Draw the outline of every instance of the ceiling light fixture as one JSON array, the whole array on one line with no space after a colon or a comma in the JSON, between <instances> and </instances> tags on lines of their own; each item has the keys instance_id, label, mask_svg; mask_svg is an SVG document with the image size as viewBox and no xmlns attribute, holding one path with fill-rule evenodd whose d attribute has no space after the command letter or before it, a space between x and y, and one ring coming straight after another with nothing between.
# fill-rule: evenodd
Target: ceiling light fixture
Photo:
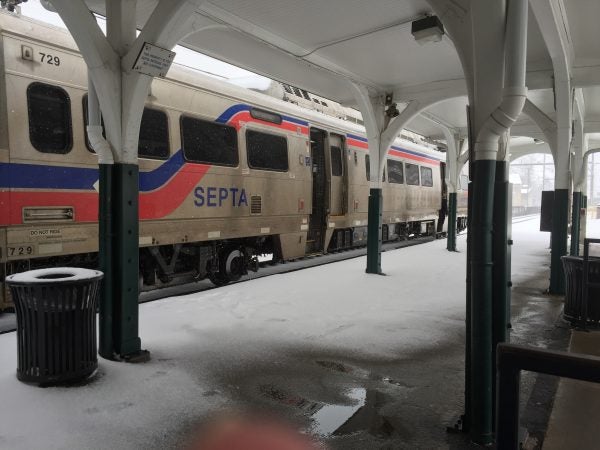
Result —
<instances>
[{"instance_id":1,"label":"ceiling light fixture","mask_svg":"<svg viewBox=\"0 0 600 450\"><path fill-rule=\"evenodd\" d=\"M437 16L432 15L412 22L411 27L411 32L417 42L421 45L423 45L429 42L440 42L444 34L444 29L443 25Z\"/></svg>"}]
</instances>

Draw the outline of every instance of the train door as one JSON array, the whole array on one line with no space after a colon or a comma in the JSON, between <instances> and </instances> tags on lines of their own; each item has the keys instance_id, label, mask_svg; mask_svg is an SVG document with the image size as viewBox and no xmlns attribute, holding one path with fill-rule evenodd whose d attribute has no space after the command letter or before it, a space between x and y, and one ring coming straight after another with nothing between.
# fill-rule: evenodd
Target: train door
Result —
<instances>
[{"instance_id":1,"label":"train door","mask_svg":"<svg viewBox=\"0 0 600 450\"><path fill-rule=\"evenodd\" d=\"M327 133L322 130L311 128L310 132L311 146L312 180L312 209L309 221L309 228L307 238L307 253L319 252L323 251L325 234L328 203L329 198L326 168L325 148Z\"/></svg>"},{"instance_id":2,"label":"train door","mask_svg":"<svg viewBox=\"0 0 600 450\"><path fill-rule=\"evenodd\" d=\"M440 184L442 188L441 191L441 203L439 213L439 217L437 227L437 232L442 232L444 223L448 212L448 193L446 181L446 163L440 161L440 172L441 182Z\"/></svg>"},{"instance_id":3,"label":"train door","mask_svg":"<svg viewBox=\"0 0 600 450\"><path fill-rule=\"evenodd\" d=\"M330 215L337 216L346 214L347 209L347 159L345 156L344 142L341 136L336 134L331 134L329 139L330 159L330 210Z\"/></svg>"}]
</instances>

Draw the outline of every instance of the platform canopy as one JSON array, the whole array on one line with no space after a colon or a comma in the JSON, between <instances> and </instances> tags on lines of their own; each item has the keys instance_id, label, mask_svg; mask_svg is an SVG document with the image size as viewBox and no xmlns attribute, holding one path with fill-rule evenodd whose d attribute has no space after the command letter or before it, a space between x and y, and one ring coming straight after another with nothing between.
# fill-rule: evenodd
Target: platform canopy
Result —
<instances>
[{"instance_id":1,"label":"platform canopy","mask_svg":"<svg viewBox=\"0 0 600 450\"><path fill-rule=\"evenodd\" d=\"M404 102L435 91L446 91L455 97L431 107L427 112L429 118L417 117L406 127L427 136L443 139L438 122L466 135L466 87L460 62L450 35L445 35L441 42L417 43L411 34L411 22L434 12L426 0L370 0L293 1L289 0L221 0L198 2L196 32L183 39L182 45L260 74L304 89L347 105L355 105L355 99L343 78L364 84L372 94L394 91L394 101ZM593 31L600 16L600 2L585 0L531 0L528 33L528 84L530 100L551 119L555 115L553 84L553 57L565 58L572 71L573 87L583 87L586 118L586 133L600 132L600 88L594 86L600 84L600 52ZM544 139L538 126L523 115L512 131L513 136L521 135ZM138 0L137 15L138 27L142 27L157 2L153 0ZM96 13L105 14L103 0L87 0L87 5ZM467 9L468 2L458 0L450 3L455 7Z\"/></svg>"}]
</instances>

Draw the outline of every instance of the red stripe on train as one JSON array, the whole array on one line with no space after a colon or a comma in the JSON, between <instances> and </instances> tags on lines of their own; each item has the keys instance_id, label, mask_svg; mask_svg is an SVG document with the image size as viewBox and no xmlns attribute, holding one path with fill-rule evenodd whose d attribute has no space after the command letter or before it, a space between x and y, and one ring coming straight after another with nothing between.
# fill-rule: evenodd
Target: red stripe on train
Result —
<instances>
[{"instance_id":1,"label":"red stripe on train","mask_svg":"<svg viewBox=\"0 0 600 450\"><path fill-rule=\"evenodd\" d=\"M74 207L74 222L93 222L97 221L98 215L98 193L90 191L86 192L77 191L73 192L55 191L50 192L44 191L13 191L0 197L0 202L4 196L9 200L8 204L10 209L7 222L0 222L4 225L14 224L15 225L23 223L22 212L25 207L35 208L38 207Z\"/></svg>"},{"instance_id":2,"label":"red stripe on train","mask_svg":"<svg viewBox=\"0 0 600 450\"><path fill-rule=\"evenodd\" d=\"M68 192L60 191L1 191L0 196L0 225L18 225L23 223L22 212L24 207L54 207L65 206L74 208L74 222L96 222L98 218L98 193L91 191L72 191ZM168 182L157 190L139 194L139 219L158 219L168 215L178 208L196 185L203 177L210 167L209 165L185 164L179 172Z\"/></svg>"},{"instance_id":3,"label":"red stripe on train","mask_svg":"<svg viewBox=\"0 0 600 450\"><path fill-rule=\"evenodd\" d=\"M172 213L175 209L179 207L192 190L203 177L210 167L209 165L193 164L185 163L178 173L165 185L154 191L141 193L139 197L139 219L156 219L164 217Z\"/></svg>"},{"instance_id":4,"label":"red stripe on train","mask_svg":"<svg viewBox=\"0 0 600 450\"><path fill-rule=\"evenodd\" d=\"M233 125L238 131L241 127L240 122L248 123L248 122L264 124L276 128L282 129L296 133L299 129L303 135L308 135L308 127L298 124L284 120L283 120L281 124L277 124L270 122L265 121L252 117L249 111L240 111L232 116L229 120L227 124Z\"/></svg>"}]
</instances>

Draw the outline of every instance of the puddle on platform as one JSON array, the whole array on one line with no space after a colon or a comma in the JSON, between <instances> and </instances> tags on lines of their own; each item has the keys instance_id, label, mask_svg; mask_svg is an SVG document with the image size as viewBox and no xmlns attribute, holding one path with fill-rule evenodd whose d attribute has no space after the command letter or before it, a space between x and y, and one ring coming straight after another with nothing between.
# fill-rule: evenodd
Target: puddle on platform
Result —
<instances>
[{"instance_id":1,"label":"puddle on platform","mask_svg":"<svg viewBox=\"0 0 600 450\"><path fill-rule=\"evenodd\" d=\"M332 404L310 400L278 388L272 385L264 385L259 388L264 396L279 403L299 409L305 415L311 419L312 423L309 431L322 437L339 436L353 434L364 430L372 435L390 437L398 431L386 418L378 413L381 406L381 394L374 390L370 390L360 387L350 388L345 394L348 399L347 404Z\"/></svg>"},{"instance_id":2,"label":"puddle on platform","mask_svg":"<svg viewBox=\"0 0 600 450\"><path fill-rule=\"evenodd\" d=\"M312 430L315 434L322 436L329 436L334 434L354 416L359 410L365 406L367 394L367 390L363 388L352 388L347 392L347 397L352 400L352 404L346 405L325 404L314 413L311 417L314 422Z\"/></svg>"}]
</instances>

